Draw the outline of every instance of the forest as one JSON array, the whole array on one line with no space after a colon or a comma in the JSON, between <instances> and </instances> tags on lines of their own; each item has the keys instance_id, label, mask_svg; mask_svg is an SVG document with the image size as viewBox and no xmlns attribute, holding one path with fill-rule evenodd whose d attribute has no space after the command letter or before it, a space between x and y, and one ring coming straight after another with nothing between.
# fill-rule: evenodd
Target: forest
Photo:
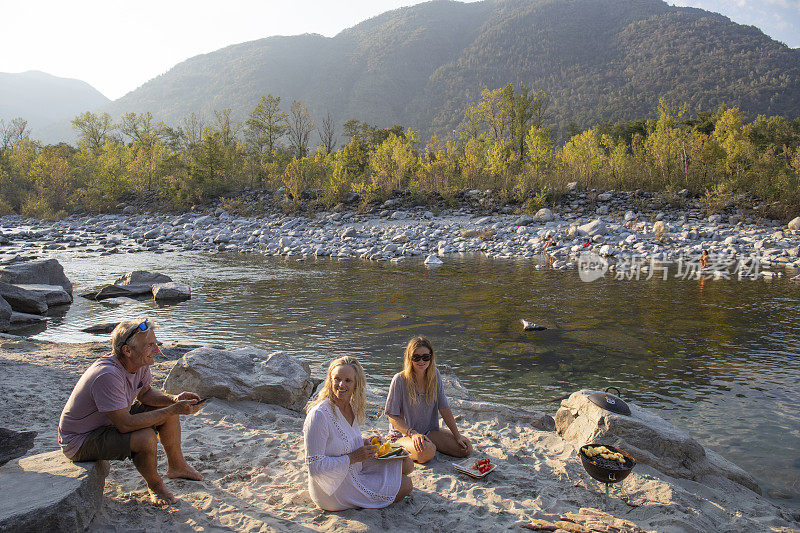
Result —
<instances>
[{"instance_id":1,"label":"forest","mask_svg":"<svg viewBox=\"0 0 800 533\"><path fill-rule=\"evenodd\" d=\"M388 12L362 22L331 38L319 35L277 36L234 45L186 60L123 97L100 108L85 107L118 119L128 112L151 111L155 119L176 125L192 113L213 118L215 109L230 109L234 119L244 122L257 101L267 93L301 101L316 118L332 111L340 123L352 117L383 127L398 123L415 130L420 138L446 137L463 122L463 109L480 98L483 90L521 82L550 94L548 123L554 143L563 144L571 135L605 121L632 120L653 115L662 99L685 107L688 114L717 109L722 104L738 108L749 121L761 114L795 117L800 107L800 51L772 40L754 27L736 24L721 15L697 9L671 6L661 0L489 0L465 3L445 1L427 2ZM47 142L76 142L64 120L62 136L46 136Z\"/></svg>"},{"instance_id":2,"label":"forest","mask_svg":"<svg viewBox=\"0 0 800 533\"><path fill-rule=\"evenodd\" d=\"M460 192L469 189L493 190L503 201L529 212L555 202L572 181L581 189L652 190L673 198L683 188L703 197L710 211L725 205L737 196L780 203L786 217L800 207L800 119L761 115L749 122L738 108L721 107L689 116L683 108L662 99L651 118L597 124L583 131L576 131L563 143L554 142L549 121L551 95L511 84L483 92L479 100L465 106L462 124L447 138L420 139L419 133L399 125L384 129L352 118L339 126L331 115L313 118L301 101L294 101L287 112L282 111L280 96L263 95L244 121L232 120L230 110L215 111L213 120L206 122L193 113L174 128L154 120L150 113L128 113L115 123L109 114L83 113L71 121L80 139L77 147L67 144L45 145L31 139L24 118L0 123L0 213L51 219L78 212L113 212L130 202L146 202L152 209L181 210L219 198L234 198L244 190L274 191L283 188L282 207L288 211L330 208L343 201L357 199L362 210L403 191L419 203L453 203Z\"/></svg>"}]
</instances>

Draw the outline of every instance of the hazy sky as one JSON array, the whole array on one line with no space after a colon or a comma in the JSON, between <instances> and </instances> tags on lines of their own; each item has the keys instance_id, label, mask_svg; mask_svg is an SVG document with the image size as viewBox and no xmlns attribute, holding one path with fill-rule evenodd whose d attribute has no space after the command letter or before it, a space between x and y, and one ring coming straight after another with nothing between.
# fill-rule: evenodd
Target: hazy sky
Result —
<instances>
[{"instance_id":1,"label":"hazy sky","mask_svg":"<svg viewBox=\"0 0 800 533\"><path fill-rule=\"evenodd\" d=\"M261 0L138 0L131 2L116 0L0 0L0 72L22 72L36 69L54 75L86 81L111 99L116 99L189 57L213 51L228 45L275 35L314 33L330 36L365 19L395 8L416 4L420 0L298 0L288 1ZM759 26L767 34L793 47L800 47L800 0L673 0L669 3L693 6L720 12L737 22Z\"/></svg>"}]
</instances>

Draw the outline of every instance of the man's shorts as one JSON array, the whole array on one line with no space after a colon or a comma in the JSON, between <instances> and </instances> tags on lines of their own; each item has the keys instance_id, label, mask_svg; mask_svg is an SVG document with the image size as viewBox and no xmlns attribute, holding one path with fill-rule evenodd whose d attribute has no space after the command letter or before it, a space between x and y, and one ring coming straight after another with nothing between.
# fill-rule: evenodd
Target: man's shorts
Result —
<instances>
[{"instance_id":1,"label":"man's shorts","mask_svg":"<svg viewBox=\"0 0 800 533\"><path fill-rule=\"evenodd\" d=\"M124 460L132 456L130 445L131 433L122 433L113 425L107 425L96 429L90 432L77 452L70 460L74 462L105 460ZM135 414L152 411L157 407L147 406L135 401L131 407L130 413Z\"/></svg>"}]
</instances>

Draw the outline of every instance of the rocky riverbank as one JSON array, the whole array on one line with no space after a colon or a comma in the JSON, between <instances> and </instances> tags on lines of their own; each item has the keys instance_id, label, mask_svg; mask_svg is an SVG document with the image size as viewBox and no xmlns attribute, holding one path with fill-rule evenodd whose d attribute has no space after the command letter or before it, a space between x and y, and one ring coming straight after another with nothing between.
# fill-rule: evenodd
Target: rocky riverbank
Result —
<instances>
[{"instance_id":1,"label":"rocky riverbank","mask_svg":"<svg viewBox=\"0 0 800 533\"><path fill-rule=\"evenodd\" d=\"M721 278L735 277L753 279L786 273L795 276L800 268L800 216L786 224L750 216L743 210L732 209L708 216L700 200L685 198L676 207L654 194L638 192L574 192L565 196L554 210L544 208L532 215L511 213L508 206L486 215L486 193L471 190L466 196L474 201L436 212L394 199L365 213L344 209L310 215L277 212L256 216L235 216L221 208L177 214L125 214L72 216L52 223L15 216L0 217L0 264L65 254L108 254L147 251L202 250L290 256L298 258L357 258L376 261L399 261L414 257L444 260L451 254L482 254L490 258L535 260L552 269L578 268L584 252L590 252L619 276L656 270L665 263L698 264L702 249L710 253L706 273Z\"/></svg>"},{"instance_id":2,"label":"rocky riverbank","mask_svg":"<svg viewBox=\"0 0 800 533\"><path fill-rule=\"evenodd\" d=\"M584 400L585 393L574 393L555 414L556 432L548 415L473 400L454 377L445 372L447 389L462 432L472 439L477 456L490 458L498 469L480 481L454 471L450 458L439 454L430 464L418 465L412 476L415 489L410 498L383 510L356 510L334 513L318 510L308 497L301 429L304 415L295 409L257 401L213 398L198 415L183 418L183 444L188 459L205 475L205 482L166 481L180 502L166 510L149 506L144 483L130 462L113 462L104 490L104 500L88 531L131 530L366 531L370 530L487 531L519 528L578 531L672 531L679 532L738 531L800 531L800 517L760 496L746 474L696 443L679 429L632 404L631 423L606 412L607 425L598 421L599 408ZM107 349L107 343L59 344L0 335L0 427L38 431L32 455L57 449L56 421L73 385L85 368ZM611 489L611 498L604 496L604 487L587 475L576 452L589 433L593 439L617 442L640 459L631 475ZM242 359L234 349L226 356L221 349L188 351L195 347L168 342L153 368L155 386L169 386L169 374L182 366L222 362L222 356ZM380 410L386 392L371 390L364 433L385 433L389 425ZM298 386L322 372L322 365L287 364L283 356L278 364L264 363L267 367L301 373ZM225 380L217 372L206 375L208 380ZM249 348L246 359L264 355Z\"/></svg>"}]
</instances>

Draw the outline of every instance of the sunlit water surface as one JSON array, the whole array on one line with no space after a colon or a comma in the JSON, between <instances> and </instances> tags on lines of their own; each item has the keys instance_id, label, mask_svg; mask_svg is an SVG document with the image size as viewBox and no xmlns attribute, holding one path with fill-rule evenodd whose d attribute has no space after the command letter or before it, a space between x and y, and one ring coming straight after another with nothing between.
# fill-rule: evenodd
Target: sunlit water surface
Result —
<instances>
[{"instance_id":1,"label":"sunlit water surface","mask_svg":"<svg viewBox=\"0 0 800 533\"><path fill-rule=\"evenodd\" d=\"M318 365L342 353L357 355L364 364L371 386L386 387L401 365L401 355L408 338L422 334L433 341L439 362L452 366L462 381L480 399L534 407L554 415L560 399L581 388L620 387L624 397L652 410L753 474L768 494L791 506L800 506L800 362L798 358L800 284L782 278L772 281L601 280L584 284L575 271L536 270L534 262L489 260L477 257L447 259L441 267L430 269L417 260L395 264L358 261L309 261L234 254L168 253L59 258L75 287L75 303L51 319L50 327L36 338L63 341L100 340L79 331L88 325L147 315L161 324L160 339L251 345L268 350L282 350ZM192 300L158 308L152 301L112 308L76 296L133 269L158 270L192 286ZM546 325L547 331L524 333L518 319L524 318Z\"/></svg>"}]
</instances>

